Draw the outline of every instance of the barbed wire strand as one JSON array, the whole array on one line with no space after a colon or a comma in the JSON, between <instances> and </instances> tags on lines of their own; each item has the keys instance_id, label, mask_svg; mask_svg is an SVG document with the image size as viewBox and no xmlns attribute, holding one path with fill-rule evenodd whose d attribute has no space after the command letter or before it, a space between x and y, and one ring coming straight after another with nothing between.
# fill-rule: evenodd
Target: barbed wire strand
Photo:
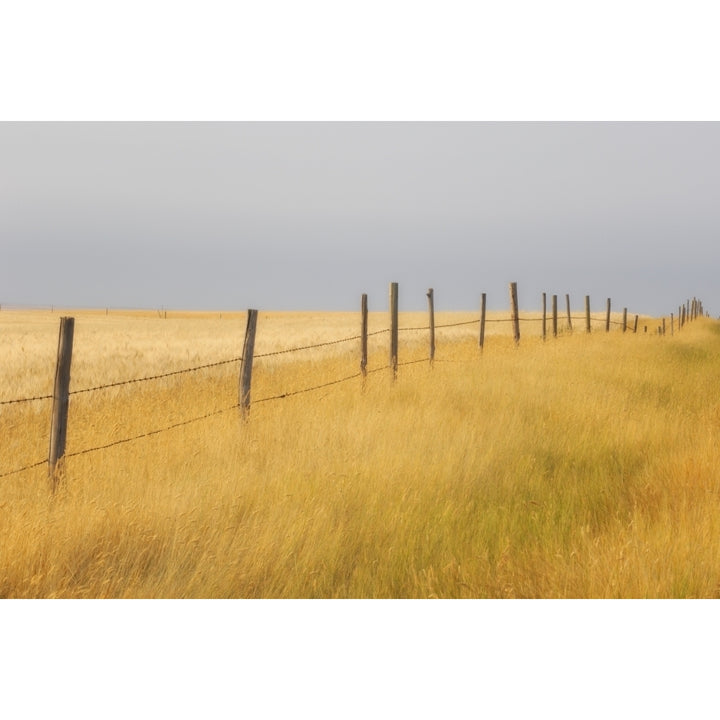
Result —
<instances>
[{"instance_id":1,"label":"barbed wire strand","mask_svg":"<svg viewBox=\"0 0 720 720\"><path fill-rule=\"evenodd\" d=\"M173 376L195 372L199 370L225 365L241 361L241 356L229 359L215 362L193 367L150 376L109 383L87 388L70 391L68 395L74 395L126 385L148 381L161 379Z\"/></svg>"},{"instance_id":2,"label":"barbed wire strand","mask_svg":"<svg viewBox=\"0 0 720 720\"><path fill-rule=\"evenodd\" d=\"M334 345L361 339L361 335L357 335L333 341L330 341L304 346L295 347L282 350L259 354L254 354L254 359L268 357L312 349ZM385 331L377 331L381 333Z\"/></svg>"},{"instance_id":3,"label":"barbed wire strand","mask_svg":"<svg viewBox=\"0 0 720 720\"><path fill-rule=\"evenodd\" d=\"M424 362L429 363L430 359L426 357L427 358L423 358L409 361L402 362L398 362L398 367L410 365Z\"/></svg>"},{"instance_id":4,"label":"barbed wire strand","mask_svg":"<svg viewBox=\"0 0 720 720\"><path fill-rule=\"evenodd\" d=\"M277 395L263 398L252 401L251 405L265 402L273 400L281 399L335 385L357 378L362 377L362 373L358 372L350 376L328 382L308 388L294 391L291 391Z\"/></svg>"},{"instance_id":5,"label":"barbed wire strand","mask_svg":"<svg viewBox=\"0 0 720 720\"><path fill-rule=\"evenodd\" d=\"M49 459L45 458L45 459L18 469L7 472L0 474L0 478L4 478L12 475L21 473L28 470L35 468L47 463Z\"/></svg>"},{"instance_id":6,"label":"barbed wire strand","mask_svg":"<svg viewBox=\"0 0 720 720\"><path fill-rule=\"evenodd\" d=\"M447 328L461 326L465 325L478 324L482 319L478 318L474 320L445 324L439 324L435 326L436 329Z\"/></svg>"},{"instance_id":7,"label":"barbed wire strand","mask_svg":"<svg viewBox=\"0 0 720 720\"><path fill-rule=\"evenodd\" d=\"M218 410L213 411L197 417L178 422L162 428L149 431L132 437L114 441L106 444L66 454L66 458L75 457L92 452L105 449L155 435L180 427L184 426L224 413L228 412L239 407L237 403L235 405Z\"/></svg>"},{"instance_id":8,"label":"barbed wire strand","mask_svg":"<svg viewBox=\"0 0 720 720\"><path fill-rule=\"evenodd\" d=\"M19 403L22 403L52 399L54 395L46 395L44 396L40 396L25 398L15 399L0 401L0 405L7 405Z\"/></svg>"}]
</instances>

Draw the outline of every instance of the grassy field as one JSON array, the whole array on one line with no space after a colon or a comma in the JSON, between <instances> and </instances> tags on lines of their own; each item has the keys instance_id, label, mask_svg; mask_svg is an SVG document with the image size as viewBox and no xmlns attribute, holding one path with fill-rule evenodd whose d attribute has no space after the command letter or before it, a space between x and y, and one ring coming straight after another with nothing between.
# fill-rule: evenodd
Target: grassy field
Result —
<instances>
[{"instance_id":1,"label":"grassy field","mask_svg":"<svg viewBox=\"0 0 720 720\"><path fill-rule=\"evenodd\" d=\"M238 362L155 380L72 395L67 451L60 490L52 496L45 466L5 474L47 457L50 401L0 405L0 579L0 597L458 598L713 597L720 595L720 402L720 325L701 318L670 338L656 335L657 320L641 318L639 334L603 331L599 314L592 334L566 331L542 343L538 322L523 322L520 348L512 344L509 323L489 323L483 354L477 349L477 325L462 325L437 331L436 362L401 365L396 381L387 368L387 333L371 336L369 375L281 399L261 401L356 374L359 369L359 340L256 359L251 416L244 422L236 408ZM235 358L241 354L245 314L135 313L77 311L71 391ZM0 400L51 394L59 313L0 311ZM358 314L260 313L256 354L355 336L359 330ZM400 363L427 357L427 333L410 329L400 334ZM468 321L477 315L436 313L437 324ZM426 314L401 314L401 327L423 326ZM386 328L386 314L370 314L370 332ZM87 453L80 452L169 427L162 432Z\"/></svg>"}]
</instances>

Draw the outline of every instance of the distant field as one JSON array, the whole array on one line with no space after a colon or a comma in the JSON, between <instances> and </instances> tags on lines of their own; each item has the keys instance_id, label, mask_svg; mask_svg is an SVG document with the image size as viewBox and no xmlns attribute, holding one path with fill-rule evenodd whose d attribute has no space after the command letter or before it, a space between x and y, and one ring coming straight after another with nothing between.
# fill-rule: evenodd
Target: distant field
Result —
<instances>
[{"instance_id":1,"label":"distant field","mask_svg":"<svg viewBox=\"0 0 720 720\"><path fill-rule=\"evenodd\" d=\"M239 365L236 361L177 375L71 395L67 456L59 493L51 495L44 465L0 478L0 597L716 597L720 592L720 468L719 432L720 325L702 318L666 337L657 336L658 319L640 318L640 333L604 332L604 313L594 313L593 334L587 335L580 320L571 334L561 317L559 338L542 343L537 313L522 313L520 348L513 345L507 313L489 313L484 352L477 348L477 323L478 313L436 313L437 335L436 363L402 364L395 382L388 369L387 313L370 313L370 375L332 383L359 373L359 313L260 313L256 349L252 410L246 423L236 409ZM60 314L76 317L71 392L238 358L242 349L246 314L96 311L57 312L6 310L0 311L0 401L51 394ZM0 476L48 457L49 400L0 405ZM427 330L401 330L400 363L427 358ZM400 328L423 328L427 313L401 313ZM284 354L278 351L348 338L345 342Z\"/></svg>"}]
</instances>

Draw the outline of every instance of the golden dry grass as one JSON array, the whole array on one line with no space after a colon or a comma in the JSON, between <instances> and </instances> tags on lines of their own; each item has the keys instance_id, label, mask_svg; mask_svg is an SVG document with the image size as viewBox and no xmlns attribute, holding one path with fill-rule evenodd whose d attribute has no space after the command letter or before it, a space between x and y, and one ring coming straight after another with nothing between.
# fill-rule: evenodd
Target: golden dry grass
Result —
<instances>
[{"instance_id":1,"label":"golden dry grass","mask_svg":"<svg viewBox=\"0 0 720 720\"><path fill-rule=\"evenodd\" d=\"M387 370L267 403L259 400L356 374L359 362L357 341L256 360L250 420L242 421L237 410L237 362L149 382L72 395L66 460L59 492L52 497L44 466L0 478L0 597L716 597L720 592L720 459L720 406L715 398L720 377L720 331L714 321L698 320L672 336L597 332L600 314L591 336L579 331L542 343L538 323L523 323L521 347L513 347L508 323L489 324L485 352L478 353L475 325L438 330L436 362L402 365L395 383ZM245 314L184 314L77 312L71 390L223 360L241 354ZM51 393L59 314L0 311L2 399ZM354 314L260 313L256 354L357 335L359 318ZM49 401L0 406L1 474L47 457ZM426 357L426 332L401 332L401 362ZM223 410L205 419L95 452L76 453ZM370 370L387 365L387 335L372 336ZM475 314L436 314L437 324L469 321ZM424 326L426 315L402 314L402 327ZM370 332L386 327L386 314L372 314Z\"/></svg>"}]
</instances>

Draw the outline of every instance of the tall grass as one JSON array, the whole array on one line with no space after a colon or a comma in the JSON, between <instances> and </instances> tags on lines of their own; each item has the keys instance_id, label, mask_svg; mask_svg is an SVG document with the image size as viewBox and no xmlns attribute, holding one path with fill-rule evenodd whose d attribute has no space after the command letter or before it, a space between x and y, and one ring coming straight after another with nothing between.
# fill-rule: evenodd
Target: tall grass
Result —
<instances>
[{"instance_id":1,"label":"tall grass","mask_svg":"<svg viewBox=\"0 0 720 720\"><path fill-rule=\"evenodd\" d=\"M401 366L396 382L386 370L307 393L254 404L246 423L234 409L142 439L67 458L59 492L52 497L43 467L0 479L0 597L54 597L409 598L420 597L716 597L720 592L720 453L719 446L720 328L710 320L698 320L673 337L619 332L576 333L543 342L524 327L520 348L503 333L492 337L481 355L472 328L439 332L435 362ZM75 388L239 354L244 319L120 317L77 319L73 383ZM69 454L230 407L237 399L237 364L71 397ZM357 342L257 361L252 389L256 400L320 384L358 371ZM0 408L1 472L46 455L49 406L40 402ZM258 330L258 352L355 334L355 317L319 316L310 336L288 329L288 317L262 318ZM1 372L21 378L19 391L41 391L37 349L25 360L15 344ZM401 334L401 362L426 355L424 333ZM387 364L386 336L375 336L370 369ZM16 331L40 348L39 332L16 320ZM47 356L52 359L58 332L53 324ZM23 380L23 361L37 384Z\"/></svg>"}]
</instances>

